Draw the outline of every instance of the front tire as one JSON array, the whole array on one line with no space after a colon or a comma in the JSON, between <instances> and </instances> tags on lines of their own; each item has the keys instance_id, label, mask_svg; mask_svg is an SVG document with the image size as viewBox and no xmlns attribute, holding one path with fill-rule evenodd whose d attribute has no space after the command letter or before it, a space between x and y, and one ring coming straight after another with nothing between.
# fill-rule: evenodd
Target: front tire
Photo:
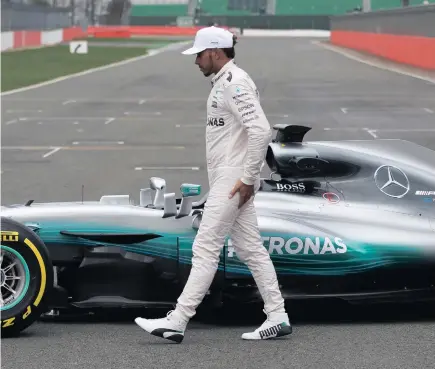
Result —
<instances>
[{"instance_id":1,"label":"front tire","mask_svg":"<svg viewBox=\"0 0 435 369\"><path fill-rule=\"evenodd\" d=\"M24 225L14 220L1 217L1 270L0 274L1 280L1 298L0 302L1 322L1 337L7 337L16 336L39 318L41 314L47 311L47 302L53 283L53 269L47 248L41 239L31 230Z\"/></svg>"}]
</instances>

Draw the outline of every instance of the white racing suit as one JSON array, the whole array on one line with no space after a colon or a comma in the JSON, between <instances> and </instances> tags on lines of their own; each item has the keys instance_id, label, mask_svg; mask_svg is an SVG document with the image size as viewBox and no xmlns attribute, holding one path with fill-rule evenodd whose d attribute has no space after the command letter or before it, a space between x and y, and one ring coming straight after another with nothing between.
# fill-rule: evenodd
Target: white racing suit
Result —
<instances>
[{"instance_id":1,"label":"white racing suit","mask_svg":"<svg viewBox=\"0 0 435 369\"><path fill-rule=\"evenodd\" d=\"M212 78L212 89L207 102L206 152L210 189L199 230L193 244L192 269L184 290L178 300L176 309L188 320L195 314L197 306L201 303L211 284L216 272L220 254L227 236L230 236L236 253L240 260L246 263L252 274L263 299L265 312L284 312L284 302L278 285L276 273L268 252L263 244L257 223L257 218L252 198L239 209L239 193L229 200L229 194L239 178L245 183L254 185L257 192L260 184L260 171L271 136L271 128L260 104L256 86L247 73L230 61Z\"/></svg>"}]
</instances>

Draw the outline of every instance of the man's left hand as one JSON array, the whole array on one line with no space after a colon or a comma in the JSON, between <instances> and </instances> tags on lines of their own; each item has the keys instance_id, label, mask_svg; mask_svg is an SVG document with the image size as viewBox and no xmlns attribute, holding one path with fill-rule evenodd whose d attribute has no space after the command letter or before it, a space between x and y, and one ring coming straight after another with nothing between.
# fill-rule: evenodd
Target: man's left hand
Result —
<instances>
[{"instance_id":1,"label":"man's left hand","mask_svg":"<svg viewBox=\"0 0 435 369\"><path fill-rule=\"evenodd\" d=\"M245 184L239 179L236 183L229 195L230 200L238 191L240 193L239 208L239 209L253 196L254 192L254 185L249 185Z\"/></svg>"}]
</instances>

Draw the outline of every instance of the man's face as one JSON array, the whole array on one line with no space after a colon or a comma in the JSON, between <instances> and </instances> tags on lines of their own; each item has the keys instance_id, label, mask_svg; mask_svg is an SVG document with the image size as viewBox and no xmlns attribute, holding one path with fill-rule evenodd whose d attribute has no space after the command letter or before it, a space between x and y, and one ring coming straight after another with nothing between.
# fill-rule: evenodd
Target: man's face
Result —
<instances>
[{"instance_id":1,"label":"man's face","mask_svg":"<svg viewBox=\"0 0 435 369\"><path fill-rule=\"evenodd\" d=\"M199 68L203 74L207 77L214 73L215 60L216 54L215 50L209 49L207 49L203 51L199 53L198 52L195 62L195 64L199 66Z\"/></svg>"}]
</instances>

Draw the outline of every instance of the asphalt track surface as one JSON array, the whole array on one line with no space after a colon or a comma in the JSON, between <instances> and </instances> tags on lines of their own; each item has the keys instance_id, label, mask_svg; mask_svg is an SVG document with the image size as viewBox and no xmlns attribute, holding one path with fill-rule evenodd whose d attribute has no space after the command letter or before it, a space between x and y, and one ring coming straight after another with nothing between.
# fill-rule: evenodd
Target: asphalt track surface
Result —
<instances>
[{"instance_id":1,"label":"asphalt track surface","mask_svg":"<svg viewBox=\"0 0 435 369\"><path fill-rule=\"evenodd\" d=\"M83 186L85 200L98 199L105 194L130 194L138 201L139 189L148 186L149 176L164 176L170 191L178 192L181 182L198 183L208 190L204 154L205 102L210 89L210 82L199 73L192 57L183 56L173 50L136 62L2 98L2 204L22 203L30 199L38 201L80 201ZM431 368L435 357L435 309L412 306L355 307L312 302L307 305L292 304L289 309L294 326L294 335L279 341L246 342L239 339L242 332L256 328L264 319L260 306L252 313L230 309L222 318L196 318L192 322L181 346L146 334L131 321L135 315L121 319L120 313L111 313L110 319L66 322L39 322L26 330L19 339L2 340L2 368L170 368L395 368ZM254 77L262 97L262 104L272 124L288 122L313 126L306 140L403 138L435 150L435 84L365 65L314 44L309 39L245 38L238 45L236 61Z\"/></svg>"}]
</instances>

